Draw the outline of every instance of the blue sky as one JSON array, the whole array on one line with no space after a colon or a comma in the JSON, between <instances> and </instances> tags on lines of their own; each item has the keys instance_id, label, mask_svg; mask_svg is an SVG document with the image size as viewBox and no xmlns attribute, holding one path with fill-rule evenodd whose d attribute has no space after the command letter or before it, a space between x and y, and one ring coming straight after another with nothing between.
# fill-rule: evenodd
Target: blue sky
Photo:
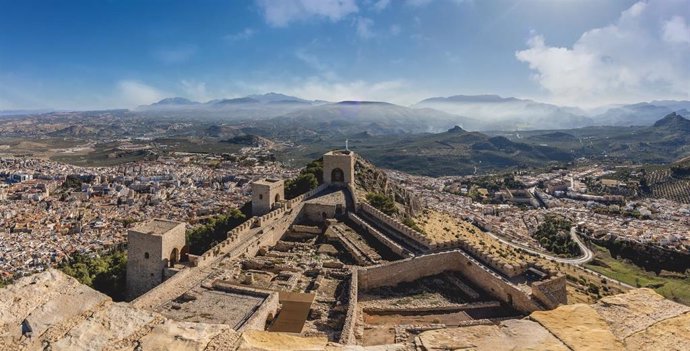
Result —
<instances>
[{"instance_id":1,"label":"blue sky","mask_svg":"<svg viewBox=\"0 0 690 351\"><path fill-rule=\"evenodd\" d=\"M690 0L652 0L639 2L626 0L339 0L174 1L170 0L108 1L0 0L0 109L37 108L85 109L115 107L131 107L175 95L200 100L275 91L311 99L339 100L350 99L384 100L408 105L430 96L488 93L531 98L563 104L585 106L665 98L681 99L690 97Z\"/></svg>"}]
</instances>

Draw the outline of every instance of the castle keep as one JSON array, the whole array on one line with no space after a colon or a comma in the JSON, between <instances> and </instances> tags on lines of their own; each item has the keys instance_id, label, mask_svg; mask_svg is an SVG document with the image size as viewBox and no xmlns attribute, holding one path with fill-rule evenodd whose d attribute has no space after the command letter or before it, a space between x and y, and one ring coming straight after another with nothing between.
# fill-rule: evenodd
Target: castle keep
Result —
<instances>
[{"instance_id":1,"label":"castle keep","mask_svg":"<svg viewBox=\"0 0 690 351\"><path fill-rule=\"evenodd\" d=\"M156 219L141 223L128 232L127 289L127 296L132 299L146 292L160 284L164 281L167 268L173 268L180 261L185 245L185 223L159 219Z\"/></svg>"},{"instance_id":2,"label":"castle keep","mask_svg":"<svg viewBox=\"0 0 690 351\"><path fill-rule=\"evenodd\" d=\"M265 179L263 180L256 181L251 184L252 190L252 214L256 216L264 215L274 209L285 198L284 185L284 180Z\"/></svg>"}]
</instances>

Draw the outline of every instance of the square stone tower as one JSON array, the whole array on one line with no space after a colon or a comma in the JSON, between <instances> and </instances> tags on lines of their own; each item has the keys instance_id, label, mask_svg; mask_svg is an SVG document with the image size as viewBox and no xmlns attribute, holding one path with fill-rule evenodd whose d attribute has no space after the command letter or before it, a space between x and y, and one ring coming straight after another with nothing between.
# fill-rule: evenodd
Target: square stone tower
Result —
<instances>
[{"instance_id":1,"label":"square stone tower","mask_svg":"<svg viewBox=\"0 0 690 351\"><path fill-rule=\"evenodd\" d=\"M284 182L283 180L263 179L251 183L252 193L252 216L260 216L269 212L274 208L275 204L285 199Z\"/></svg>"},{"instance_id":2,"label":"square stone tower","mask_svg":"<svg viewBox=\"0 0 690 351\"><path fill-rule=\"evenodd\" d=\"M164 281L164 268L173 266L180 261L182 250L186 251L185 223L160 219L154 219L140 223L128 231L127 268L127 298L131 300L145 293Z\"/></svg>"},{"instance_id":3,"label":"square stone tower","mask_svg":"<svg viewBox=\"0 0 690 351\"><path fill-rule=\"evenodd\" d=\"M323 155L323 176L325 184L350 184L354 183L355 177L355 155L352 151L346 150L334 150Z\"/></svg>"}]
</instances>

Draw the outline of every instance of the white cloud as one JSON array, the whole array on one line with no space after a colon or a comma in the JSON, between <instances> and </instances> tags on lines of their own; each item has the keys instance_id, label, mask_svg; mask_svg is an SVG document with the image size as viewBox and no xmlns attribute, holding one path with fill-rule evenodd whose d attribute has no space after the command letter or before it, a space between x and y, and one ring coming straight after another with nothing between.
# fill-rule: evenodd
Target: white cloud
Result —
<instances>
[{"instance_id":1,"label":"white cloud","mask_svg":"<svg viewBox=\"0 0 690 351\"><path fill-rule=\"evenodd\" d=\"M400 34L401 32L401 28L399 25L393 24L395 25L391 25L389 29L391 35L396 36Z\"/></svg>"},{"instance_id":2,"label":"white cloud","mask_svg":"<svg viewBox=\"0 0 690 351\"><path fill-rule=\"evenodd\" d=\"M372 19L364 17L359 17L356 21L356 31L358 36L363 39L368 39L374 36L374 33L372 29L374 22Z\"/></svg>"},{"instance_id":3,"label":"white cloud","mask_svg":"<svg viewBox=\"0 0 690 351\"><path fill-rule=\"evenodd\" d=\"M527 44L527 49L516 52L517 59L528 64L534 72L533 78L547 91L554 102L584 106L665 98L690 98L690 37L686 24L690 14L690 0L651 0L647 2L638 2L622 13L615 22L607 26L586 31L570 48L547 45L543 36L533 33Z\"/></svg>"},{"instance_id":4,"label":"white cloud","mask_svg":"<svg viewBox=\"0 0 690 351\"><path fill-rule=\"evenodd\" d=\"M381 11L388 7L390 3L390 0L379 0L375 2L373 6L373 9L377 11Z\"/></svg>"},{"instance_id":5,"label":"white cloud","mask_svg":"<svg viewBox=\"0 0 690 351\"><path fill-rule=\"evenodd\" d=\"M236 33L226 35L223 39L230 41L236 41L247 40L253 37L256 33L256 31L251 28L246 28L241 31Z\"/></svg>"},{"instance_id":6,"label":"white cloud","mask_svg":"<svg viewBox=\"0 0 690 351\"><path fill-rule=\"evenodd\" d=\"M358 11L358 7L355 0L256 0L267 23L272 26L277 27L282 27L287 26L290 22L303 21L312 18L326 18L334 22L338 21L347 16Z\"/></svg>"},{"instance_id":7,"label":"white cloud","mask_svg":"<svg viewBox=\"0 0 690 351\"><path fill-rule=\"evenodd\" d=\"M690 29L686 23L686 21L683 17L675 16L665 23L663 29L663 39L669 42L684 43L690 43Z\"/></svg>"},{"instance_id":8,"label":"white cloud","mask_svg":"<svg viewBox=\"0 0 690 351\"><path fill-rule=\"evenodd\" d=\"M173 47L159 48L152 52L153 56L160 61L166 64L175 64L185 62L187 61L197 53L197 49L196 45L183 44L178 46Z\"/></svg>"},{"instance_id":9,"label":"white cloud","mask_svg":"<svg viewBox=\"0 0 690 351\"><path fill-rule=\"evenodd\" d=\"M113 106L135 107L141 105L154 103L164 98L169 96L169 94L138 81L132 80L122 80L117 83L116 89L117 91L117 104Z\"/></svg>"}]
</instances>

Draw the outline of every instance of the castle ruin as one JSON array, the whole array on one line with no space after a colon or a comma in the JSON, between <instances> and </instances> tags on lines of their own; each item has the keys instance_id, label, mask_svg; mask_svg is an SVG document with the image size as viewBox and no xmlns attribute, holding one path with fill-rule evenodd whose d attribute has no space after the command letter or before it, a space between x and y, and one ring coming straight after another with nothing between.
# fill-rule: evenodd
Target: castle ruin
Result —
<instances>
[{"instance_id":1,"label":"castle ruin","mask_svg":"<svg viewBox=\"0 0 690 351\"><path fill-rule=\"evenodd\" d=\"M461 242L439 245L430 241L427 237L363 202L354 181L356 156L352 151L333 151L324 155L324 184L293 199L284 199L283 181L263 180L252 183L252 217L226 234L228 238L201 255L185 254L185 223L151 219L130 230L128 248L128 294L133 300L127 304L130 308L154 314L170 322L225 326L236 332L262 331L321 337L331 342L358 345L376 345L410 342L420 331L477 325L494 325L502 321L521 318L535 311L550 309L566 302L565 279L542 269L540 276L527 273L540 267L502 266L490 256L464 249ZM185 265L177 265L183 254L187 257Z\"/></svg>"}]
</instances>

